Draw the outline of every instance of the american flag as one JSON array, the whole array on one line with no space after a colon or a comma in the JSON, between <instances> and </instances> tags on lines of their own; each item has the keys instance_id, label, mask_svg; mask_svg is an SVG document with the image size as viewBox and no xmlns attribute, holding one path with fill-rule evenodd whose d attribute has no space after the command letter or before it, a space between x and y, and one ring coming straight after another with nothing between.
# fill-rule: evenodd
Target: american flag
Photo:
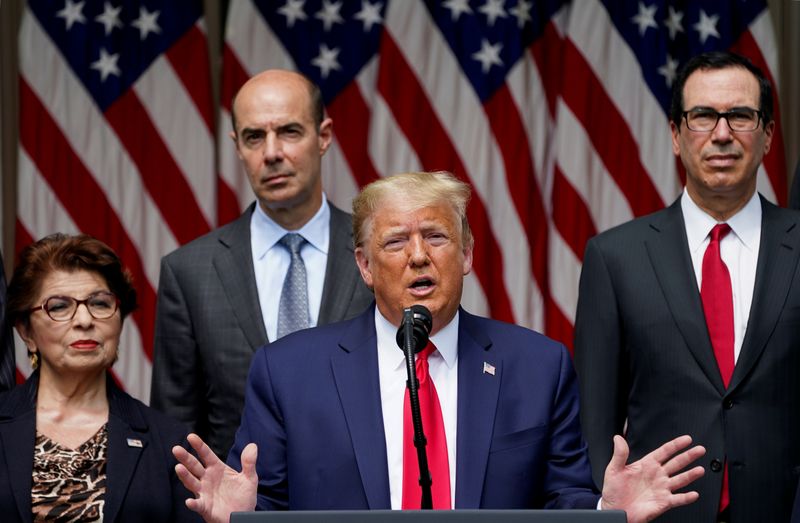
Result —
<instances>
[{"instance_id":1,"label":"american flag","mask_svg":"<svg viewBox=\"0 0 800 523\"><path fill-rule=\"evenodd\" d=\"M51 232L85 232L103 240L117 252L134 277L140 306L125 323L117 362L113 369L118 380L127 390L146 401L149 397L155 304L160 257L216 226L216 203L215 146L209 62L201 2L33 0L27 4L19 33L20 63L19 89L20 128L16 249ZM24 348L18 343L17 362L25 376L30 372Z\"/></svg>"},{"instance_id":2,"label":"american flag","mask_svg":"<svg viewBox=\"0 0 800 523\"><path fill-rule=\"evenodd\" d=\"M467 279L463 304L473 312L532 327L571 345L579 275L585 242L595 233L670 204L681 191L683 176L672 153L668 119L670 89L678 68L692 55L706 50L732 49L748 56L777 82L777 55L769 13L763 1L617 1L502 0L386 1L283 0L233 2L228 17L223 62L222 114L219 136L228 141L230 99L248 76L271 67L298 69L320 84L334 126L335 144L324 160L323 173L328 197L346 210L359 187L386 174L417 169L449 170L475 188L468 216L476 237L474 272ZM232 148L221 143L219 150L223 197L231 199L219 208L237 210L252 197ZM779 135L759 177L759 190L774 201L785 202L786 188L783 146Z\"/></svg>"},{"instance_id":3,"label":"american flag","mask_svg":"<svg viewBox=\"0 0 800 523\"><path fill-rule=\"evenodd\" d=\"M683 174L672 154L667 115L670 87L678 68L694 53L727 48L747 55L777 82L777 50L765 1L459 0L238 0L231 2L226 23L215 165L204 29L199 3L125 2L115 16L115 2L32 1L21 27L21 125L18 246L55 230L86 231L110 243L136 276L142 308L127 324L116 375L134 395L147 399L158 261L162 255L213 227L236 217L254 198L229 137L231 98L250 75L274 67L300 70L321 85L327 110L334 121L335 141L322 162L327 197L346 210L360 187L381 176L408 170L450 170L475 188L468 215L477 240L473 274L467 277L463 302L470 311L533 327L570 345L583 247L591 235L632 218L661 208L680 194ZM759 175L759 190L773 201L785 202L786 187L783 146L778 135ZM156 11L159 31L147 30Z\"/></svg>"}]
</instances>

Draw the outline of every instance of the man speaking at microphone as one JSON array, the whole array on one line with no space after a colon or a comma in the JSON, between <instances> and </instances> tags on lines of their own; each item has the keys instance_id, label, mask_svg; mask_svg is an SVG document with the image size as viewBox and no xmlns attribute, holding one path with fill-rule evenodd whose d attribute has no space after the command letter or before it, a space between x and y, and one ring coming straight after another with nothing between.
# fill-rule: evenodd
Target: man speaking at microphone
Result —
<instances>
[{"instance_id":1,"label":"man speaking at microphone","mask_svg":"<svg viewBox=\"0 0 800 523\"><path fill-rule=\"evenodd\" d=\"M196 435L189 438L200 459L177 447L178 475L195 497L186 503L209 521L226 521L231 511L262 509L383 509L420 508L419 476L406 397L406 367L396 340L404 309L421 304L432 313L431 344L418 354L416 362L432 486L434 508L493 508L507 509L574 508L626 509L629 522L647 521L672 507L694 502L695 492L676 492L704 474L701 467L686 468L705 452L686 436L670 441L635 463L627 464L627 443L616 436L614 457L606 470L602 499L595 489L579 423L578 388L569 355L564 346L528 329L469 314L460 307L464 276L472 270L473 240L465 213L471 189L448 173L408 173L381 179L367 186L353 202L355 254L362 277L375 294L375 304L354 320L297 332L261 349L254 358L248 380L242 422L225 466Z\"/></svg>"}]
</instances>

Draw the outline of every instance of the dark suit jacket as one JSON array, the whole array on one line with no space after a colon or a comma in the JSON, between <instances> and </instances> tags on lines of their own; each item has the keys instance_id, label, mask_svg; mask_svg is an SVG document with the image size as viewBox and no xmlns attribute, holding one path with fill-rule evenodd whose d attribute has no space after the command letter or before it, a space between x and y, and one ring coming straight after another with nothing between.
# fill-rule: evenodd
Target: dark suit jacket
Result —
<instances>
[{"instance_id":1,"label":"dark suit jacket","mask_svg":"<svg viewBox=\"0 0 800 523\"><path fill-rule=\"evenodd\" d=\"M762 232L751 311L741 351L728 390L724 388L708 335L701 300L691 260L679 201L662 211L615 228L592 239L587 245L581 278L576 323L575 361L581 385L582 423L598 485L612 452L611 435L622 432L627 419L627 439L631 449L631 459L638 459L662 443L680 434L689 434L708 451L702 462L707 474L690 487L700 493L699 502L667 512L659 521L710 523L714 521L722 485L722 461L728 456L732 522L788 521L800 466L800 278L797 273L800 250L800 214L776 207L762 198Z\"/></svg>"},{"instance_id":2,"label":"dark suit jacket","mask_svg":"<svg viewBox=\"0 0 800 523\"><path fill-rule=\"evenodd\" d=\"M6 314L6 290L7 288L2 255L0 252L0 392L13 388L16 383L16 366L14 348L14 344L12 334L12 325L7 321Z\"/></svg>"},{"instance_id":3,"label":"dark suit jacket","mask_svg":"<svg viewBox=\"0 0 800 523\"><path fill-rule=\"evenodd\" d=\"M254 204L237 220L206 235L171 253L162 260L159 284L155 337L151 405L185 423L203 438L216 453L224 458L231 446L244 401L244 388L251 359L257 349L268 342L259 302L251 251L250 220ZM330 244L318 325L353 317L363 311L374 298L363 282L355 264L350 215L331 205Z\"/></svg>"},{"instance_id":4,"label":"dark suit jacket","mask_svg":"<svg viewBox=\"0 0 800 523\"><path fill-rule=\"evenodd\" d=\"M800 485L799 483L796 495L795 493L794 507L792 512L791 523L800 523Z\"/></svg>"},{"instance_id":5,"label":"dark suit jacket","mask_svg":"<svg viewBox=\"0 0 800 523\"><path fill-rule=\"evenodd\" d=\"M109 416L108 424L107 489L105 499L104 522L158 523L201 521L195 514L185 507L185 500L192 495L182 486L173 469L177 463L170 451L174 445L185 444L186 428L138 401L116 387L109 375L108 382ZM0 518L4 522L32 522L31 503L32 473L36 426L36 398L38 387L39 373L35 372L25 383L0 396L0 493ZM128 438L142 441L142 447L129 446Z\"/></svg>"},{"instance_id":6,"label":"dark suit jacket","mask_svg":"<svg viewBox=\"0 0 800 523\"><path fill-rule=\"evenodd\" d=\"M788 207L792 209L800 209L800 162L799 160L795 168L791 186L790 188L789 197Z\"/></svg>"},{"instance_id":7,"label":"dark suit jacket","mask_svg":"<svg viewBox=\"0 0 800 523\"><path fill-rule=\"evenodd\" d=\"M390 509L390 498L385 439L381 405L373 306L357 318L337 324L301 331L281 339L256 353L248 380L245 410L228 463L240 469L239 455L249 441L258 443L259 509ZM471 315L461 310L458 338L457 450L455 508L594 508L599 498L593 486L586 449L579 427L577 384L569 355L563 346L539 334L520 327ZM484 361L496 367L494 376L484 371Z\"/></svg>"}]
</instances>

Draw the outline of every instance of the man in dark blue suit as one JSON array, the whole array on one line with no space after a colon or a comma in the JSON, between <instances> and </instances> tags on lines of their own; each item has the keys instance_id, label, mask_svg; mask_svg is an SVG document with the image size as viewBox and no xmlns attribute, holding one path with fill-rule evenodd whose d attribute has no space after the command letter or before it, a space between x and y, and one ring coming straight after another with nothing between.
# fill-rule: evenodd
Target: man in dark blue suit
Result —
<instances>
[{"instance_id":1,"label":"man in dark blue suit","mask_svg":"<svg viewBox=\"0 0 800 523\"><path fill-rule=\"evenodd\" d=\"M449 471L432 480L451 484L445 505L457 508L616 508L628 511L629 521L646 521L672 507L696 501L696 493L672 493L703 475L702 467L683 470L705 450L691 445L688 436L673 440L636 463L627 466L627 444L616 436L614 458L607 469L602 500L595 489L580 428L577 382L565 347L525 328L471 315L459 307L464 277L472 268L473 239L465 216L470 187L446 173L411 173L385 178L367 186L353 203L355 255L363 279L375 294L376 304L354 320L294 333L257 352L251 368L241 426L225 467L195 435L189 438L200 460L175 447L179 476L197 497L186 502L210 521L225 521L231 510L272 509L386 509L403 507L403 403L405 371L395 340L403 309L417 303L430 309L433 319L431 339L437 350L429 357L429 375L438 393Z\"/></svg>"}]
</instances>

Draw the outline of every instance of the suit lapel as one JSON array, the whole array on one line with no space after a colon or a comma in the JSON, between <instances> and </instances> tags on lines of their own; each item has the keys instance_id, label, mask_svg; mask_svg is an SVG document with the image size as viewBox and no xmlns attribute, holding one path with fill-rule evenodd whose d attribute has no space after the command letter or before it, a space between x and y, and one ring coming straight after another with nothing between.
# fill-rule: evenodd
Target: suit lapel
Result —
<instances>
[{"instance_id":1,"label":"suit lapel","mask_svg":"<svg viewBox=\"0 0 800 523\"><path fill-rule=\"evenodd\" d=\"M250 220L255 204L254 202L219 240L222 246L214 257L213 264L240 326L253 350L262 346L267 339L255 279L250 240Z\"/></svg>"},{"instance_id":2,"label":"suit lapel","mask_svg":"<svg viewBox=\"0 0 800 523\"><path fill-rule=\"evenodd\" d=\"M374 307L370 307L367 311L351 323L350 327L339 343L340 349L331 359L334 378L352 440L353 448L367 499L369 509L389 509L391 505L389 488L385 438L381 405L377 355L377 345L374 321Z\"/></svg>"},{"instance_id":3,"label":"suit lapel","mask_svg":"<svg viewBox=\"0 0 800 523\"><path fill-rule=\"evenodd\" d=\"M476 327L474 317L460 309L458 344L458 370L456 487L455 508L462 509L478 509L480 505L493 427L502 376L502 361L493 353L489 351L493 341L485 333ZM485 362L495 367L494 376L483 371Z\"/></svg>"},{"instance_id":4,"label":"suit lapel","mask_svg":"<svg viewBox=\"0 0 800 523\"><path fill-rule=\"evenodd\" d=\"M0 411L0 444L8 468L5 472L9 475L12 492L18 508L19 515L22 521L28 522L32 521L31 493L33 460L36 432L35 397L38 386L38 371L22 386L12 391Z\"/></svg>"},{"instance_id":5,"label":"suit lapel","mask_svg":"<svg viewBox=\"0 0 800 523\"><path fill-rule=\"evenodd\" d=\"M800 251L798 244L798 232L796 220L783 214L772 204L761 198L762 212L761 238L757 266L755 283L747 330L729 387L730 391L743 381L761 355L783 309L797 265Z\"/></svg>"},{"instance_id":6,"label":"suit lapel","mask_svg":"<svg viewBox=\"0 0 800 523\"><path fill-rule=\"evenodd\" d=\"M109 405L110 409L108 427L107 485L104 512L104 521L114 521L118 514L129 487L130 482L144 450L149 444L148 426L136 404L128 397L123 395L112 383L109 378Z\"/></svg>"},{"instance_id":7,"label":"suit lapel","mask_svg":"<svg viewBox=\"0 0 800 523\"><path fill-rule=\"evenodd\" d=\"M725 394L725 389L709 338L700 296L689 251L679 197L669 208L653 217L650 226L653 234L645 241L650 260L672 315L688 347L699 366L721 395Z\"/></svg>"},{"instance_id":8,"label":"suit lapel","mask_svg":"<svg viewBox=\"0 0 800 523\"><path fill-rule=\"evenodd\" d=\"M330 215L330 230L329 249L318 324L322 325L343 320L352 297L360 278L353 268L354 262L354 251L350 216L329 203Z\"/></svg>"}]
</instances>

